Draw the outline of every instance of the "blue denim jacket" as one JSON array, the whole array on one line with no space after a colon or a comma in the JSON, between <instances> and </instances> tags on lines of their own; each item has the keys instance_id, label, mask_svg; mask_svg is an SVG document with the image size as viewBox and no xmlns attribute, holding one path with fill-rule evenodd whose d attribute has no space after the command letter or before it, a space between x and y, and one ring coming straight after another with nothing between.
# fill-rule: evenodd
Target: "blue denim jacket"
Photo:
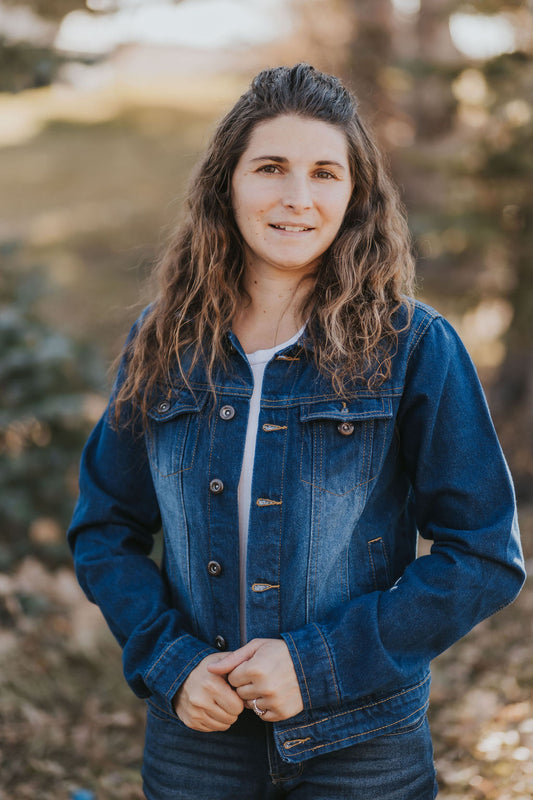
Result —
<instances>
[{"instance_id":1,"label":"blue denim jacket","mask_svg":"<svg viewBox=\"0 0 533 800\"><path fill-rule=\"evenodd\" d=\"M299 683L305 710L273 727L280 757L293 763L410 725L425 713L429 697L429 662L486 617L512 601L523 583L524 573L511 479L471 360L451 326L431 308L415 302L411 323L400 336L390 379L372 392L361 384L352 400L341 401L315 366L307 336L270 360L265 372L252 489L248 552L247 637L282 637L288 645ZM252 386L251 370L237 339L229 334L230 371L215 374L216 406L201 364L194 367L189 388L181 384L153 399L148 430L112 430L107 410L88 441L82 457L79 500L69 532L78 578L89 598L100 606L123 650L124 673L134 692L173 717L172 697L193 668L209 653L239 647L239 560L237 494ZM154 535L164 528L164 555L161 571L149 557ZM433 542L430 556L416 557L417 533Z\"/></svg>"}]
</instances>

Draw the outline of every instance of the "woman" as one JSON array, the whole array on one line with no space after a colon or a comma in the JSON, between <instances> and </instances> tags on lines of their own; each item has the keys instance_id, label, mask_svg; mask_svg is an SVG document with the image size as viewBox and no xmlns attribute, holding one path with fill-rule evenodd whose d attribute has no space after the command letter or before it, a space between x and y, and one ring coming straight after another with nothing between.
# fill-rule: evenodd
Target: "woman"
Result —
<instances>
[{"instance_id":1,"label":"woman","mask_svg":"<svg viewBox=\"0 0 533 800\"><path fill-rule=\"evenodd\" d=\"M219 125L191 186L188 215L160 264L160 294L135 325L127 343L110 405L89 439L82 459L79 500L69 534L78 576L89 598L99 604L123 650L125 676L135 693L147 699L148 715L143 773L146 798L347 798L391 800L429 800L437 794L427 718L430 660L490 614L513 600L524 578L511 482L475 372L456 334L436 311L409 298L413 271L404 216L378 152L357 113L354 97L336 79L303 65L263 71ZM149 557L154 534L163 526L165 547L161 571ZM434 542L430 555L416 560L417 532Z\"/></svg>"}]
</instances>

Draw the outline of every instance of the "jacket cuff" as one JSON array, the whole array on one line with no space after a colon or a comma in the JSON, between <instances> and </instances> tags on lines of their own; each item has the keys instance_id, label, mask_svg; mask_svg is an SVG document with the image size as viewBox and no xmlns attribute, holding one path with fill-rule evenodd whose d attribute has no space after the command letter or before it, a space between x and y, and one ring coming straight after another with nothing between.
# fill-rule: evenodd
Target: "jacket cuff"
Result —
<instances>
[{"instance_id":1,"label":"jacket cuff","mask_svg":"<svg viewBox=\"0 0 533 800\"><path fill-rule=\"evenodd\" d=\"M314 622L297 631L280 634L287 645L294 665L305 710L311 710L317 707L337 705L341 702L340 690L332 655L320 627Z\"/></svg>"},{"instance_id":2,"label":"jacket cuff","mask_svg":"<svg viewBox=\"0 0 533 800\"><path fill-rule=\"evenodd\" d=\"M144 680L146 686L168 713L175 716L173 701L174 696L191 671L208 655L218 651L190 635L186 634L167 645L161 654L145 675Z\"/></svg>"}]
</instances>

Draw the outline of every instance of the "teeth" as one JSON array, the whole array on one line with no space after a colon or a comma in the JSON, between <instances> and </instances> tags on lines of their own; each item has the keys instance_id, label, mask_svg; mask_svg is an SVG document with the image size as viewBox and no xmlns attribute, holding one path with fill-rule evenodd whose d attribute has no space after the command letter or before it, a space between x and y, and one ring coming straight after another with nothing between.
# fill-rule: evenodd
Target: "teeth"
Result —
<instances>
[{"instance_id":1,"label":"teeth","mask_svg":"<svg viewBox=\"0 0 533 800\"><path fill-rule=\"evenodd\" d=\"M311 229L311 228L300 226L278 225L273 225L273 227L290 232L301 232L306 231Z\"/></svg>"}]
</instances>

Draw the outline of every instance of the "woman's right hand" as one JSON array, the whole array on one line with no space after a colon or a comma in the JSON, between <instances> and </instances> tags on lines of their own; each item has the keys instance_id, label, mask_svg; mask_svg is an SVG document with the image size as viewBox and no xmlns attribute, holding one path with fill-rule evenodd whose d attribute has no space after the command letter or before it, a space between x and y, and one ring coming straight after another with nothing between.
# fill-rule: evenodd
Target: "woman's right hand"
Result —
<instances>
[{"instance_id":1,"label":"woman's right hand","mask_svg":"<svg viewBox=\"0 0 533 800\"><path fill-rule=\"evenodd\" d=\"M216 675L208 671L207 667L227 656L227 653L213 653L202 660L191 672L173 698L173 704L176 714L185 725L191 729L204 732L223 731L228 729L236 720L244 708L244 703L223 675Z\"/></svg>"}]
</instances>

